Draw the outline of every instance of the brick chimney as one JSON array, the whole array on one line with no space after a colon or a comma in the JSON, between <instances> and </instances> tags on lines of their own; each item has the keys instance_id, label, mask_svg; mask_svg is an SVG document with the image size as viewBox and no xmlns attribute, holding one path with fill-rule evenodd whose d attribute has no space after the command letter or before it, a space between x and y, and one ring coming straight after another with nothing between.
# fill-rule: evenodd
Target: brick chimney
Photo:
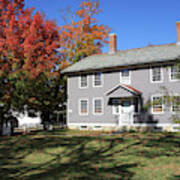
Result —
<instances>
[{"instance_id":1,"label":"brick chimney","mask_svg":"<svg viewBox=\"0 0 180 180\"><path fill-rule=\"evenodd\" d=\"M109 35L109 44L110 48L109 53L112 54L116 52L117 50L117 45L116 38L117 40L116 34L112 33Z\"/></svg>"},{"instance_id":2,"label":"brick chimney","mask_svg":"<svg viewBox=\"0 0 180 180\"><path fill-rule=\"evenodd\" d=\"M180 21L178 21L177 23L176 21L176 25L177 35L177 44L179 44L180 46Z\"/></svg>"}]
</instances>

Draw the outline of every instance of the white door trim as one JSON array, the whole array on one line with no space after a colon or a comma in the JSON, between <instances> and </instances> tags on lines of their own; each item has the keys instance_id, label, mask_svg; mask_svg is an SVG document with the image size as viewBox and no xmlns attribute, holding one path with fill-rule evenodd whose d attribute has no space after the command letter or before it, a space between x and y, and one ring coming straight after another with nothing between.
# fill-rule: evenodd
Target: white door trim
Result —
<instances>
[{"instance_id":1,"label":"white door trim","mask_svg":"<svg viewBox=\"0 0 180 180\"><path fill-rule=\"evenodd\" d=\"M126 113L122 113L122 105L120 105L119 116L119 126L126 125L133 125L133 121L134 109L133 98L126 100L121 100L124 101L128 101L132 104L128 107L130 108L130 113ZM127 123L123 123L121 118L123 118L121 117L125 114L130 117L129 118L127 121L129 121Z\"/></svg>"}]
</instances>

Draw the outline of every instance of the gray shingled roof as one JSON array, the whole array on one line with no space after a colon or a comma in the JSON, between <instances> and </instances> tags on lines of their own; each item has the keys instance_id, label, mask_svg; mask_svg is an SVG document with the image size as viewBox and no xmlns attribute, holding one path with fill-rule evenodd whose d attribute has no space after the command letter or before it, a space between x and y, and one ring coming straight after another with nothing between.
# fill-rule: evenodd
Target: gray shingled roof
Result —
<instances>
[{"instance_id":1,"label":"gray shingled roof","mask_svg":"<svg viewBox=\"0 0 180 180\"><path fill-rule=\"evenodd\" d=\"M148 63L162 62L166 61L175 60L179 58L180 56L180 45L174 44L166 44L168 45L150 46L146 46L148 47L134 49L118 51L116 53L112 54L105 53L105 54L94 55L87 57L63 70L62 73L69 73L83 71L93 70L100 69L117 67L130 65L134 65Z\"/></svg>"}]
</instances>

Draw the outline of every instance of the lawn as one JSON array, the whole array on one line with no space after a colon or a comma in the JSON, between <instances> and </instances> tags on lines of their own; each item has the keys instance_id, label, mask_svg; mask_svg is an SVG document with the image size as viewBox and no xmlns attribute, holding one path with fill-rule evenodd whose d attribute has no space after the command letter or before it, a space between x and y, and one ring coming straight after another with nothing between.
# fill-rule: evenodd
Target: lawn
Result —
<instances>
[{"instance_id":1,"label":"lawn","mask_svg":"<svg viewBox=\"0 0 180 180\"><path fill-rule=\"evenodd\" d=\"M72 180L76 179L89 180L119 179L148 180L180 180L180 134L170 133L126 133L110 136L98 136L98 133L93 134L88 132L68 131L57 131L50 133L37 133L29 135L22 135L11 137L0 137L0 180ZM65 136L62 134L71 134L74 136Z\"/></svg>"}]
</instances>

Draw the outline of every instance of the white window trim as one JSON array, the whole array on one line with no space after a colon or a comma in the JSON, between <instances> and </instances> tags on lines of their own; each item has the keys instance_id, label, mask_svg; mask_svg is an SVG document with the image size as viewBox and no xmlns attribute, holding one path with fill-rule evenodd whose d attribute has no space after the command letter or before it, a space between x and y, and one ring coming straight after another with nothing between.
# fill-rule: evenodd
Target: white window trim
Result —
<instances>
[{"instance_id":1,"label":"white window trim","mask_svg":"<svg viewBox=\"0 0 180 180\"><path fill-rule=\"evenodd\" d=\"M83 76L79 76L79 88L82 89L87 89L89 86L89 76L87 74L87 86L83 87L81 85L81 77Z\"/></svg>"},{"instance_id":2,"label":"white window trim","mask_svg":"<svg viewBox=\"0 0 180 180\"><path fill-rule=\"evenodd\" d=\"M123 79L122 76L122 72L120 70L120 83L130 85L131 83L131 71L129 69L129 81L127 82L123 82L122 79Z\"/></svg>"},{"instance_id":3,"label":"white window trim","mask_svg":"<svg viewBox=\"0 0 180 180\"><path fill-rule=\"evenodd\" d=\"M169 81L171 82L175 82L180 81L180 79L171 79L171 70L172 66L170 66L169 69Z\"/></svg>"},{"instance_id":4,"label":"white window trim","mask_svg":"<svg viewBox=\"0 0 180 180\"><path fill-rule=\"evenodd\" d=\"M163 72L163 68L161 67L160 66L161 76L162 77L161 81L153 81L153 76L152 69L157 67L151 67L150 70L150 82L153 83L162 83L164 80Z\"/></svg>"},{"instance_id":5,"label":"white window trim","mask_svg":"<svg viewBox=\"0 0 180 180\"><path fill-rule=\"evenodd\" d=\"M162 112L154 112L153 109L153 98L156 97L161 97L164 95L160 94L155 94L151 96L151 104L152 102L151 109L151 113L155 115L159 115L164 114L165 105L162 103Z\"/></svg>"},{"instance_id":6,"label":"white window trim","mask_svg":"<svg viewBox=\"0 0 180 180\"><path fill-rule=\"evenodd\" d=\"M177 112L173 111L173 104L171 102L171 106L170 109L172 114L176 114L180 113L180 112ZM178 93L173 93L175 94L170 94L170 96L180 96L180 94Z\"/></svg>"},{"instance_id":7,"label":"white window trim","mask_svg":"<svg viewBox=\"0 0 180 180\"><path fill-rule=\"evenodd\" d=\"M112 105L112 114L115 115L119 115L121 113L118 113L115 111L115 105ZM119 112L120 112L120 107L119 106L121 105L117 105L119 109Z\"/></svg>"},{"instance_id":8,"label":"white window trim","mask_svg":"<svg viewBox=\"0 0 180 180\"><path fill-rule=\"evenodd\" d=\"M79 111L79 115L82 116L87 116L89 113L89 102L88 98L80 98L79 101L79 106L78 107ZM87 102L87 113L81 113L81 102L82 100L86 100Z\"/></svg>"},{"instance_id":9,"label":"white window trim","mask_svg":"<svg viewBox=\"0 0 180 180\"><path fill-rule=\"evenodd\" d=\"M104 99L101 97L95 97L95 99L94 97L92 101L94 102L92 102L93 108L92 107L93 111L93 115L103 115L104 113ZM102 102L102 112L100 113L95 113L95 100L101 100Z\"/></svg>"},{"instance_id":10,"label":"white window trim","mask_svg":"<svg viewBox=\"0 0 180 180\"><path fill-rule=\"evenodd\" d=\"M94 88L98 87L96 88L101 87L103 87L104 83L104 76L102 72L100 72L101 74L101 85L97 86L95 84L95 74L93 74L93 78L92 85Z\"/></svg>"}]
</instances>

